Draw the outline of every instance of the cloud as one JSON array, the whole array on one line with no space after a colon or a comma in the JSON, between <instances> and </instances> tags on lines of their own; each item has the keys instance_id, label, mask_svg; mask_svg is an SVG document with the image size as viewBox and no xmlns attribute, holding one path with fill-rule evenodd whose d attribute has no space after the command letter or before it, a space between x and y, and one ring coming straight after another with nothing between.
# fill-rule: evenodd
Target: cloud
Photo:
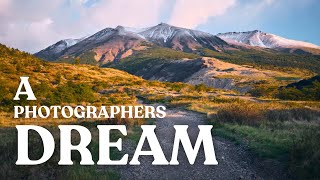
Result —
<instances>
[{"instance_id":1,"label":"cloud","mask_svg":"<svg viewBox=\"0 0 320 180\"><path fill-rule=\"evenodd\" d=\"M176 2L174 6L173 11L170 18L169 23L174 25L183 27L194 28L201 24L206 23L209 18L212 17L222 15L226 12L228 8L232 7L236 2L236 0L199 0L195 2L196 1L190 0L176 0Z\"/></svg>"},{"instance_id":2,"label":"cloud","mask_svg":"<svg viewBox=\"0 0 320 180\"><path fill-rule=\"evenodd\" d=\"M34 52L44 47L48 42L52 43L57 40L53 38L61 37L53 30L54 21L49 15L56 12L62 2L62 0L43 1L39 0L22 1L16 0L11 0L8 3L3 3L8 0L1 0L0 7L2 9L4 4L6 4L6 10L5 14L1 14L0 19L0 43L3 43L11 47L20 48L18 49L30 52ZM0 13L4 11L0 10Z\"/></svg>"},{"instance_id":3,"label":"cloud","mask_svg":"<svg viewBox=\"0 0 320 180\"><path fill-rule=\"evenodd\" d=\"M245 11L246 15L251 16L256 16L258 15L269 7L275 4L277 2L274 0L260 0L254 3L251 3L247 5L246 4Z\"/></svg>"},{"instance_id":4,"label":"cloud","mask_svg":"<svg viewBox=\"0 0 320 180\"><path fill-rule=\"evenodd\" d=\"M1 0L0 3L0 15L4 15L8 13L8 8L10 4L10 0Z\"/></svg>"},{"instance_id":5,"label":"cloud","mask_svg":"<svg viewBox=\"0 0 320 180\"><path fill-rule=\"evenodd\" d=\"M87 17L89 17L95 25L102 26L116 26L120 24L127 26L135 26L140 27L154 24L158 22L160 17L161 10L164 0L137 0L133 1L121 0L111 0L105 1L100 3L86 12Z\"/></svg>"},{"instance_id":6,"label":"cloud","mask_svg":"<svg viewBox=\"0 0 320 180\"><path fill-rule=\"evenodd\" d=\"M11 47L19 48L19 49L31 52L35 52L35 51L44 47L48 45L48 42L52 43L56 41L60 38L60 36L57 32L56 33L52 27L55 23L49 18L43 18L43 19L29 23L24 22L14 23L9 23L6 28L6 32L4 35L0 33L0 42L5 44Z\"/></svg>"},{"instance_id":7,"label":"cloud","mask_svg":"<svg viewBox=\"0 0 320 180\"><path fill-rule=\"evenodd\" d=\"M53 0L49 1L37 0L24 1L16 0L0 0L0 42L12 47L18 48L22 50L34 53L61 39L70 38L78 38L90 34L107 27L114 27L118 25L142 27L152 25L159 22L162 6L165 0L137 0L133 1L125 0Z\"/></svg>"}]
</instances>

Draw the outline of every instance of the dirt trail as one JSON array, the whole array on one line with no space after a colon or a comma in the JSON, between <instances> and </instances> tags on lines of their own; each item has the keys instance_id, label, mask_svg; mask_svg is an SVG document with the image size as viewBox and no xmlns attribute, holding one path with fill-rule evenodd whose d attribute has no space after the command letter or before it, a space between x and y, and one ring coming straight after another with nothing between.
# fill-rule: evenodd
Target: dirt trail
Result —
<instances>
[{"instance_id":1,"label":"dirt trail","mask_svg":"<svg viewBox=\"0 0 320 180\"><path fill-rule=\"evenodd\" d=\"M153 158L152 156L142 156L139 158L141 165L135 166L125 165L127 166L118 166L114 168L121 173L121 179L283 179L282 175L281 168L276 168L274 163L266 161L262 162L258 160L243 147L220 138L214 138L214 144L217 160L219 164L215 166L209 166L203 165L205 158L202 146L201 147L194 165L190 165L181 145L180 144L178 160L181 165L173 166L157 166L151 165ZM168 160L170 160L171 156L175 130L172 125L189 125L188 132L192 143L194 144L198 134L198 125L206 124L205 117L202 115L194 112L176 109L167 110L167 116L163 119L157 119L156 124L157 126L156 133L161 146ZM136 145L129 141L123 141L124 152L129 154L129 159L130 161L135 150ZM145 143L145 149L148 150L148 145ZM267 170L271 168L272 173Z\"/></svg>"}]
</instances>

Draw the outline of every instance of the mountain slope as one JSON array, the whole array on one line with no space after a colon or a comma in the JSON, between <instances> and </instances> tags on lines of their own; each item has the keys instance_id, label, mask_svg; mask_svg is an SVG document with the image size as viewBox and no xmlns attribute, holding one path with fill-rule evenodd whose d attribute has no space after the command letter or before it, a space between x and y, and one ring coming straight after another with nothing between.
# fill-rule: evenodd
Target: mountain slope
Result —
<instances>
[{"instance_id":1,"label":"mountain slope","mask_svg":"<svg viewBox=\"0 0 320 180\"><path fill-rule=\"evenodd\" d=\"M248 65L261 68L273 69L276 70L298 72L296 71L302 72L311 71L319 75L320 69L320 56L312 54L296 54L284 52L280 52L276 50L263 48L257 48L243 48L239 50L229 50L225 52L217 52L207 49L200 50L198 54L202 56L212 57L228 62L241 65Z\"/></svg>"},{"instance_id":2,"label":"mountain slope","mask_svg":"<svg viewBox=\"0 0 320 180\"><path fill-rule=\"evenodd\" d=\"M146 93L139 88L155 88L162 90L164 86L160 87L160 83L155 86L149 85L147 81L120 70L108 68L100 68L88 65L75 65L60 63L53 63L45 61L27 53L14 49L8 48L4 45L0 44L0 105L0 113L3 111L12 112L13 105L26 105L31 102L27 102L24 97L22 101L14 101L13 99L20 81L21 76L29 76L29 81L38 100L31 103L35 105L54 105L66 103L72 103L76 104L87 103L120 104L132 104L137 102L134 93L126 94L130 91L141 94ZM4 118L9 122L15 124L20 122L20 119L15 121L10 122L11 118ZM41 121L35 120L35 123L45 123L48 119ZM0 121L0 126L2 127L4 121ZM127 91L122 91L123 87ZM13 117L11 115L7 117Z\"/></svg>"},{"instance_id":3,"label":"mountain slope","mask_svg":"<svg viewBox=\"0 0 320 180\"><path fill-rule=\"evenodd\" d=\"M272 70L266 70L224 62L214 58L198 57L187 59L172 58L168 57L162 58L157 58L153 56L148 56L145 54L155 54L153 53L144 53L140 52L135 56L127 57L118 63L109 65L109 67L115 68L126 71L130 73L148 80L157 80L167 82L183 82L194 85L204 84L207 86L221 89L234 90L238 91L241 93L246 93L258 85L275 86L275 88L287 84L293 80L300 79L306 76L302 73L289 73Z\"/></svg>"},{"instance_id":4,"label":"mountain slope","mask_svg":"<svg viewBox=\"0 0 320 180\"><path fill-rule=\"evenodd\" d=\"M132 32L126 31L124 27L119 26L115 29L111 28L107 28L89 37L69 48L65 49L65 50L62 56L77 56L83 53L91 51L95 53L94 59L102 64L103 64L109 61L117 61L132 54L133 50L138 49L141 45L144 40L142 37L137 34Z\"/></svg>"},{"instance_id":5,"label":"mountain slope","mask_svg":"<svg viewBox=\"0 0 320 180\"><path fill-rule=\"evenodd\" d=\"M38 57L40 57L44 59L50 60L54 60L58 58L62 53L62 51L69 47L70 47L76 44L86 38L81 38L79 39L67 39L59 41L58 42L35 54Z\"/></svg>"},{"instance_id":6,"label":"mountain slope","mask_svg":"<svg viewBox=\"0 0 320 180\"><path fill-rule=\"evenodd\" d=\"M261 47L263 48L267 48L296 53L302 53L302 51L309 52L309 53L313 51L313 52L318 51L320 52L320 47L316 45L310 43L299 41L288 39L272 34L263 32L258 30L253 30L255 31L241 32L237 32L221 33L217 35L217 36L231 44L241 45L242 44L253 46Z\"/></svg>"},{"instance_id":7,"label":"mountain slope","mask_svg":"<svg viewBox=\"0 0 320 180\"><path fill-rule=\"evenodd\" d=\"M95 34L76 43L71 46L64 45L58 46L61 42L47 48L35 54L38 57L49 60L55 60L61 58L77 57L84 53L93 52L94 56L92 59L102 64L112 61L118 62L122 58L132 55L135 51L139 51L145 49L147 45L164 47L186 52L192 52L199 48L207 48L216 51L221 51L226 48L230 48L230 46L223 40L211 34L199 31L177 27L162 23L153 27L138 29L119 26L115 28L107 28L98 32ZM59 47L59 51L55 49L51 51L52 47Z\"/></svg>"}]
</instances>

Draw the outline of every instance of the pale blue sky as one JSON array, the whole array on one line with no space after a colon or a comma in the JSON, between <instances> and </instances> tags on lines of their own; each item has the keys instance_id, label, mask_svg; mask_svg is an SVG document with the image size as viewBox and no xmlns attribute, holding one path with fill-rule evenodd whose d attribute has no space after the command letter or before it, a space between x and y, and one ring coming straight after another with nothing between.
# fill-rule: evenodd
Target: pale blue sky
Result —
<instances>
[{"instance_id":1,"label":"pale blue sky","mask_svg":"<svg viewBox=\"0 0 320 180\"><path fill-rule=\"evenodd\" d=\"M214 34L222 32L239 31L260 30L282 36L287 38L310 42L320 46L320 2L317 0L209 0L53 0L49 1L37 0L30 0L26 1L16 0L0 0L0 43L26 51L34 53L61 39L70 38L78 38L92 34L106 27L115 27L118 25L138 27L146 27L155 25L161 22L165 22L173 25L201 30Z\"/></svg>"}]
</instances>

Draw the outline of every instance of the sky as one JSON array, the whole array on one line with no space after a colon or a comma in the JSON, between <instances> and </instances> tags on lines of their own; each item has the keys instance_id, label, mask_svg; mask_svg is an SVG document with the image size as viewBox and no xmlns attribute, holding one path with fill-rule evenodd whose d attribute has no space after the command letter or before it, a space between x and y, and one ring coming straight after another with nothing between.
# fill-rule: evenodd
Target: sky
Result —
<instances>
[{"instance_id":1,"label":"sky","mask_svg":"<svg viewBox=\"0 0 320 180\"><path fill-rule=\"evenodd\" d=\"M79 38L93 34L102 29L119 25L131 27L147 27L156 25L163 22L176 26L200 30L214 34L226 32L234 32L256 30L260 30L287 38L304 41L320 45L320 5L319 0L52 0L48 1L40 0L0 0L0 43L32 53L34 53L62 39L73 38Z\"/></svg>"}]
</instances>

